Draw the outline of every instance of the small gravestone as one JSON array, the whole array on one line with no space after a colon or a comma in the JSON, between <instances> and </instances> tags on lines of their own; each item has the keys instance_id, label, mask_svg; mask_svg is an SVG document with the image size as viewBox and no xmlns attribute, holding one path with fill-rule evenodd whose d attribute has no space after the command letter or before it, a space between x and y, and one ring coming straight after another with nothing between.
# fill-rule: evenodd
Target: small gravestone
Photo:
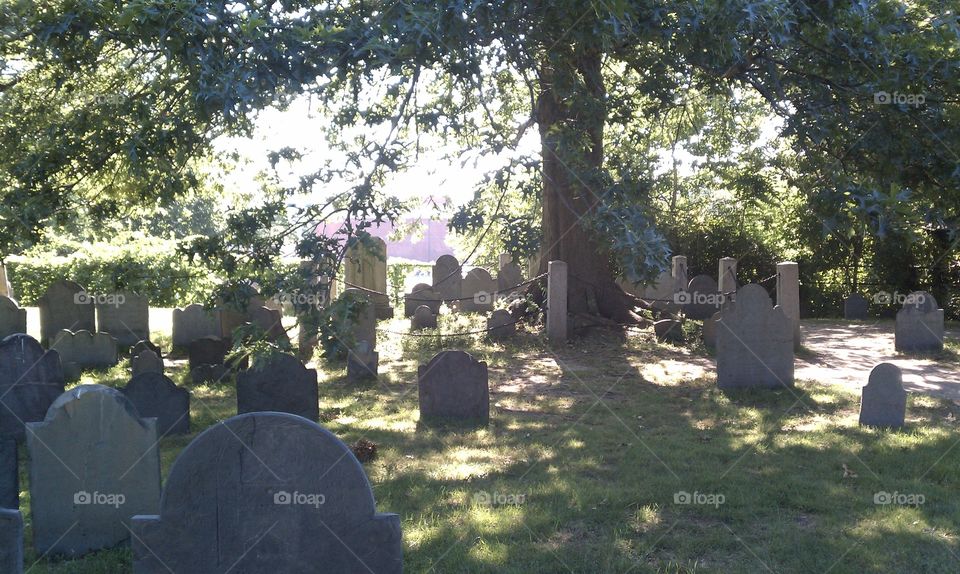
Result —
<instances>
[{"instance_id":1,"label":"small gravestone","mask_svg":"<svg viewBox=\"0 0 960 574\"><path fill-rule=\"evenodd\" d=\"M146 372L133 377L121 391L136 408L142 418L157 418L157 431L160 436L171 434L185 434L190 432L190 393L185 389L177 386L169 378L158 372Z\"/></svg>"},{"instance_id":2,"label":"small gravestone","mask_svg":"<svg viewBox=\"0 0 960 574\"><path fill-rule=\"evenodd\" d=\"M432 287L441 297L445 301L454 301L461 297L462 289L462 283L461 266L457 259L451 255L442 255L437 259L432 271Z\"/></svg>"},{"instance_id":3,"label":"small gravestone","mask_svg":"<svg viewBox=\"0 0 960 574\"><path fill-rule=\"evenodd\" d=\"M150 334L149 321L149 305L147 297L129 292L105 295L97 298L96 308L97 320L97 331L103 333L109 333L124 347L132 346L141 340L148 339Z\"/></svg>"},{"instance_id":4,"label":"small gravestone","mask_svg":"<svg viewBox=\"0 0 960 574\"><path fill-rule=\"evenodd\" d=\"M15 301L8 297L0 295L0 339L4 338L10 335L20 333L26 333L27 327L27 313L26 309L19 307Z\"/></svg>"},{"instance_id":5,"label":"small gravestone","mask_svg":"<svg viewBox=\"0 0 960 574\"><path fill-rule=\"evenodd\" d=\"M15 509L0 508L0 572L7 574L23 574L23 565L24 533L22 515L20 511Z\"/></svg>"},{"instance_id":6,"label":"small gravestone","mask_svg":"<svg viewBox=\"0 0 960 574\"><path fill-rule=\"evenodd\" d=\"M721 314L718 312L711 317L704 320L702 328L702 335L704 346L711 349L716 349L717 329L717 324Z\"/></svg>"},{"instance_id":7,"label":"small gravestone","mask_svg":"<svg viewBox=\"0 0 960 574\"><path fill-rule=\"evenodd\" d=\"M658 340L663 341L668 341L676 343L681 343L684 339L681 323L673 319L662 319L654 323L654 331Z\"/></svg>"},{"instance_id":8,"label":"small gravestone","mask_svg":"<svg viewBox=\"0 0 960 574\"><path fill-rule=\"evenodd\" d=\"M489 393L488 372L486 363L475 360L471 355L463 351L441 351L426 365L419 366L418 371L419 404L421 420L438 419L452 419L468 422L481 422L486 423L489 419Z\"/></svg>"},{"instance_id":9,"label":"small gravestone","mask_svg":"<svg viewBox=\"0 0 960 574\"><path fill-rule=\"evenodd\" d=\"M76 557L91 551L115 546L129 539L130 516L154 512L159 507L160 471L156 418L142 419L130 401L119 390L99 385L80 385L61 395L51 406L44 421L27 424L27 445L29 453L30 492L34 545L40 556L48 553Z\"/></svg>"},{"instance_id":10,"label":"small gravestone","mask_svg":"<svg viewBox=\"0 0 960 574\"><path fill-rule=\"evenodd\" d=\"M377 378L378 374L378 366L379 354L374 350L368 341L360 341L348 352L347 371L347 378L352 381L357 381L366 379Z\"/></svg>"},{"instance_id":11,"label":"small gravestone","mask_svg":"<svg viewBox=\"0 0 960 574\"><path fill-rule=\"evenodd\" d=\"M523 282L522 273L520 266L512 262L502 265L498 273L497 282L497 291L504 295L508 294L516 288L519 284Z\"/></svg>"},{"instance_id":12,"label":"small gravestone","mask_svg":"<svg viewBox=\"0 0 960 574\"><path fill-rule=\"evenodd\" d=\"M513 335L516 331L516 322L507 310L500 309L493 312L488 318L486 324L488 332L488 336L494 339L502 339Z\"/></svg>"},{"instance_id":13,"label":"small gravestone","mask_svg":"<svg viewBox=\"0 0 960 574\"><path fill-rule=\"evenodd\" d=\"M671 269L660 273L655 281L651 284L643 286L640 290L639 294L640 298L646 301L655 309L663 311L675 311L679 305L677 290Z\"/></svg>"},{"instance_id":14,"label":"small gravestone","mask_svg":"<svg viewBox=\"0 0 960 574\"><path fill-rule=\"evenodd\" d=\"M404 295L404 317L411 317L419 306L427 306L435 316L439 313L443 300L441 294L430 286L426 284L416 284L410 294Z\"/></svg>"},{"instance_id":15,"label":"small gravestone","mask_svg":"<svg viewBox=\"0 0 960 574\"><path fill-rule=\"evenodd\" d=\"M900 428L904 425L907 395L902 385L902 373L898 367L889 363L880 363L871 371L867 385L863 389L859 420L861 426Z\"/></svg>"},{"instance_id":16,"label":"small gravestone","mask_svg":"<svg viewBox=\"0 0 960 574\"><path fill-rule=\"evenodd\" d=\"M847 297L844 301L844 318L850 320L864 320L869 318L869 303L867 299L861 295L855 293Z\"/></svg>"},{"instance_id":17,"label":"small gravestone","mask_svg":"<svg viewBox=\"0 0 960 574\"><path fill-rule=\"evenodd\" d=\"M684 295L679 296L680 300L685 297L683 308L687 318L698 320L707 320L720 310L721 297L718 291L717 283L709 275L697 275L690 280Z\"/></svg>"},{"instance_id":18,"label":"small gravestone","mask_svg":"<svg viewBox=\"0 0 960 574\"><path fill-rule=\"evenodd\" d=\"M237 376L237 409L240 414L249 412L272 411L291 413L315 421L319 419L319 401L317 371L313 369L307 369L295 356L284 354L276 354L266 361L256 364L250 369L239 372Z\"/></svg>"},{"instance_id":19,"label":"small gravestone","mask_svg":"<svg viewBox=\"0 0 960 574\"><path fill-rule=\"evenodd\" d=\"M428 305L420 305L415 311L411 320L411 329L437 328L437 314L436 316Z\"/></svg>"},{"instance_id":20,"label":"small gravestone","mask_svg":"<svg viewBox=\"0 0 960 574\"><path fill-rule=\"evenodd\" d=\"M269 340L277 342L284 341L290 342L288 336L282 324L282 314L280 311L263 306L252 308L250 314L251 323L255 324L264 331L265 335Z\"/></svg>"},{"instance_id":21,"label":"small gravestone","mask_svg":"<svg viewBox=\"0 0 960 574\"><path fill-rule=\"evenodd\" d=\"M192 370L200 365L223 365L231 347L230 343L218 337L209 336L197 339L190 343L188 350L188 360L189 368Z\"/></svg>"},{"instance_id":22,"label":"small gravestone","mask_svg":"<svg viewBox=\"0 0 960 574\"><path fill-rule=\"evenodd\" d=\"M135 357L145 350L149 350L159 357L164 357L160 346L153 343L148 339L144 339L139 341L130 348L130 357Z\"/></svg>"},{"instance_id":23,"label":"small gravestone","mask_svg":"<svg viewBox=\"0 0 960 574\"><path fill-rule=\"evenodd\" d=\"M794 383L794 337L793 324L779 308L774 308L768 294L761 285L749 284L737 290L735 302L726 304L717 323L717 384L721 389L752 387L769 388L792 387Z\"/></svg>"},{"instance_id":24,"label":"small gravestone","mask_svg":"<svg viewBox=\"0 0 960 574\"><path fill-rule=\"evenodd\" d=\"M164 370L164 366L163 359L151 350L143 350L138 355L131 357L131 364L132 376L136 377L138 375L146 373L156 373L163 374Z\"/></svg>"},{"instance_id":25,"label":"small gravestone","mask_svg":"<svg viewBox=\"0 0 960 574\"><path fill-rule=\"evenodd\" d=\"M0 435L9 436L22 439L24 435L24 423L43 420L49 407L64 392L64 378L59 356L56 351L44 350L36 340L25 334L17 334L6 337L0 344Z\"/></svg>"},{"instance_id":26,"label":"small gravestone","mask_svg":"<svg viewBox=\"0 0 960 574\"><path fill-rule=\"evenodd\" d=\"M50 348L59 352L61 362L65 370L70 370L72 374L77 374L79 369L112 367L118 363L118 353L117 340L108 333L92 333L84 330L73 332L66 330L61 330L51 342Z\"/></svg>"},{"instance_id":27,"label":"small gravestone","mask_svg":"<svg viewBox=\"0 0 960 574\"><path fill-rule=\"evenodd\" d=\"M218 311L205 309L201 304L191 304L184 308L173 310L172 334L172 345L179 347L187 347L194 341L201 338L213 336L220 337L220 320Z\"/></svg>"},{"instance_id":28,"label":"small gravestone","mask_svg":"<svg viewBox=\"0 0 960 574\"><path fill-rule=\"evenodd\" d=\"M474 268L469 271L464 278L461 285L462 297L458 304L460 309L465 312L488 312L492 310L497 289L497 283L486 269L480 268Z\"/></svg>"},{"instance_id":29,"label":"small gravestone","mask_svg":"<svg viewBox=\"0 0 960 574\"><path fill-rule=\"evenodd\" d=\"M398 574L402 573L402 544L400 520L396 514L378 514L366 472L347 445L321 426L288 413L260 412L239 415L208 428L186 447L172 467L166 483L159 515L135 516L132 522L133 574L151 574L304 573L316 572Z\"/></svg>"},{"instance_id":30,"label":"small gravestone","mask_svg":"<svg viewBox=\"0 0 960 574\"><path fill-rule=\"evenodd\" d=\"M217 383L227 379L231 372L225 365L221 364L217 365L201 364L189 371L189 379L192 384L197 385L208 383Z\"/></svg>"},{"instance_id":31,"label":"small gravestone","mask_svg":"<svg viewBox=\"0 0 960 574\"><path fill-rule=\"evenodd\" d=\"M61 330L96 332L94 297L90 294L80 285L71 281L61 280L53 283L47 290L38 302L41 328L41 344L49 346L51 341Z\"/></svg>"},{"instance_id":32,"label":"small gravestone","mask_svg":"<svg viewBox=\"0 0 960 574\"><path fill-rule=\"evenodd\" d=\"M937 301L930 293L919 291L908 295L901 310L897 312L895 328L895 347L897 351L912 352L938 352L943 350L944 332L944 311L938 307Z\"/></svg>"},{"instance_id":33,"label":"small gravestone","mask_svg":"<svg viewBox=\"0 0 960 574\"><path fill-rule=\"evenodd\" d=\"M345 298L352 298L358 306L356 318L352 326L352 340L351 344L355 344L361 341L369 341L374 348L376 344L376 331L377 321L375 305L367 294L357 289L346 289L341 296Z\"/></svg>"},{"instance_id":34,"label":"small gravestone","mask_svg":"<svg viewBox=\"0 0 960 574\"><path fill-rule=\"evenodd\" d=\"M6 508L15 509L19 508L19 490L18 459L17 442L12 436L0 436L0 508Z\"/></svg>"}]
</instances>

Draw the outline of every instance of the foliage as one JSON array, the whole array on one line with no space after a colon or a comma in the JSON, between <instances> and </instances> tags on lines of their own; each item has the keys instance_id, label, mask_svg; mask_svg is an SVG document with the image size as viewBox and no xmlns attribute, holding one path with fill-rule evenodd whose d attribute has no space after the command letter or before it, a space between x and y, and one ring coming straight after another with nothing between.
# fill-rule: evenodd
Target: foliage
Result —
<instances>
[{"instance_id":1,"label":"foliage","mask_svg":"<svg viewBox=\"0 0 960 574\"><path fill-rule=\"evenodd\" d=\"M354 292L345 292L320 311L319 334L319 343L322 356L327 359L335 359L340 360L346 358L349 351L357 342L354 336L354 328L365 305L371 304L365 297Z\"/></svg>"}]
</instances>

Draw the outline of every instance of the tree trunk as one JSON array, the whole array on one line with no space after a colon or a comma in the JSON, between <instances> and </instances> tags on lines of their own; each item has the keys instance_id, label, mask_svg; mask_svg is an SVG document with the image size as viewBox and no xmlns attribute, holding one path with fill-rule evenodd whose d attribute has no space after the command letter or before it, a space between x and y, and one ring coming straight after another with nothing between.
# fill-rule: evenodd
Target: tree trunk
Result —
<instances>
[{"instance_id":1,"label":"tree trunk","mask_svg":"<svg viewBox=\"0 0 960 574\"><path fill-rule=\"evenodd\" d=\"M571 313L599 315L618 322L634 322L635 316L631 313L632 301L616 283L609 255L583 225L583 221L597 206L605 190L589 188L589 176L582 175L601 168L603 160L603 136L605 113L596 113L602 109L605 91L601 73L601 54L597 52L580 57L568 70L556 70L549 61L541 65L540 92L537 104L537 120L541 138L543 171L542 218L543 243L540 252L540 270L544 272L550 260L562 260L568 264L568 309ZM586 96L597 105L590 110L572 109L570 94L558 94L557 82L567 85L575 84L587 92ZM561 144L565 140L570 142L570 133L586 137L589 144L576 155L571 146ZM564 73L577 75L578 83L562 77Z\"/></svg>"}]
</instances>

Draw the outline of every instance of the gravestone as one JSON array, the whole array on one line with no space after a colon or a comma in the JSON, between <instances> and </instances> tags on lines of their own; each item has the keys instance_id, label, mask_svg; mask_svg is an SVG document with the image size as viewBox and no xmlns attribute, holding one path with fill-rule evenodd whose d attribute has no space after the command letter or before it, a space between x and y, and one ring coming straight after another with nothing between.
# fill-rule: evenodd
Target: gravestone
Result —
<instances>
[{"instance_id":1,"label":"gravestone","mask_svg":"<svg viewBox=\"0 0 960 574\"><path fill-rule=\"evenodd\" d=\"M78 331L83 330L91 332L96 332L94 297L86 292L82 286L72 281L60 280L53 283L41 297L38 303L41 328L41 344L48 347L51 340L62 330Z\"/></svg>"},{"instance_id":2,"label":"gravestone","mask_svg":"<svg viewBox=\"0 0 960 574\"><path fill-rule=\"evenodd\" d=\"M432 287L441 297L445 301L454 301L461 297L462 289L462 285L461 266L457 259L451 255L442 255L436 261L432 270Z\"/></svg>"},{"instance_id":3,"label":"gravestone","mask_svg":"<svg viewBox=\"0 0 960 574\"><path fill-rule=\"evenodd\" d=\"M501 339L506 338L512 335L516 332L516 321L507 310L501 309L495 311L487 318L486 327L488 331L488 336L493 339Z\"/></svg>"},{"instance_id":4,"label":"gravestone","mask_svg":"<svg viewBox=\"0 0 960 574\"><path fill-rule=\"evenodd\" d=\"M138 355L131 357L131 369L133 377L146 373L156 373L163 374L164 370L164 366L163 359L159 357L156 353L151 350L143 350Z\"/></svg>"},{"instance_id":5,"label":"gravestone","mask_svg":"<svg viewBox=\"0 0 960 574\"><path fill-rule=\"evenodd\" d=\"M497 288L497 283L486 269L480 268L474 268L469 271L464 278L461 285L462 293L462 300L457 304L462 312L488 312L492 310Z\"/></svg>"},{"instance_id":6,"label":"gravestone","mask_svg":"<svg viewBox=\"0 0 960 574\"><path fill-rule=\"evenodd\" d=\"M187 347L194 341L201 338L213 336L220 337L220 324L219 311L206 309L200 304L191 304L182 309L173 309L172 332L172 345L179 347Z\"/></svg>"},{"instance_id":7,"label":"gravestone","mask_svg":"<svg viewBox=\"0 0 960 574\"><path fill-rule=\"evenodd\" d=\"M147 297L132 293L126 292L106 296L98 300L96 305L97 325L97 331L103 333L110 333L123 347L129 347L141 340L149 339L150 334L149 323L149 305Z\"/></svg>"},{"instance_id":8,"label":"gravestone","mask_svg":"<svg viewBox=\"0 0 960 574\"><path fill-rule=\"evenodd\" d=\"M943 350L944 332L944 310L938 308L937 300L930 294L921 290L908 295L901 310L897 311L895 329L895 347L897 351L910 352L938 352Z\"/></svg>"},{"instance_id":9,"label":"gravestone","mask_svg":"<svg viewBox=\"0 0 960 574\"><path fill-rule=\"evenodd\" d=\"M366 246L358 242L349 249L344 260L344 279L349 287L360 287L370 291L366 291L375 305L377 319L385 319L393 317L393 312L387 293L387 248L383 238L371 237L372 246Z\"/></svg>"},{"instance_id":10,"label":"gravestone","mask_svg":"<svg viewBox=\"0 0 960 574\"><path fill-rule=\"evenodd\" d=\"M230 342L217 337L210 336L197 339L190 343L188 350L188 363L191 370L201 365L221 365L225 364L225 359L231 348Z\"/></svg>"},{"instance_id":11,"label":"gravestone","mask_svg":"<svg viewBox=\"0 0 960 574\"><path fill-rule=\"evenodd\" d=\"M217 306L220 325L218 336L227 341L232 341L234 330L251 321L251 314L254 309L264 306L265 300L252 285L240 285L228 288L221 285L220 295L217 300Z\"/></svg>"},{"instance_id":12,"label":"gravestone","mask_svg":"<svg viewBox=\"0 0 960 574\"><path fill-rule=\"evenodd\" d=\"M268 339L276 342L285 341L289 342L289 338L282 324L282 312L262 306L251 309L250 314L251 322L263 330Z\"/></svg>"},{"instance_id":13,"label":"gravestone","mask_svg":"<svg viewBox=\"0 0 960 574\"><path fill-rule=\"evenodd\" d=\"M24 435L24 423L43 420L49 407L64 392L64 378L58 352L50 350L44 350L36 340L25 334L17 334L6 337L0 344L0 435L13 436L18 439L22 439Z\"/></svg>"},{"instance_id":14,"label":"gravestone","mask_svg":"<svg viewBox=\"0 0 960 574\"><path fill-rule=\"evenodd\" d=\"M118 364L118 355L117 340L108 333L92 333L84 330L73 332L65 329L56 334L49 348L58 351L64 369L76 374L78 369L109 367Z\"/></svg>"},{"instance_id":15,"label":"gravestone","mask_svg":"<svg viewBox=\"0 0 960 574\"><path fill-rule=\"evenodd\" d=\"M718 312L711 317L703 320L702 333L703 342L705 347L712 349L716 349L717 331L717 325L721 314Z\"/></svg>"},{"instance_id":16,"label":"gravestone","mask_svg":"<svg viewBox=\"0 0 960 574\"><path fill-rule=\"evenodd\" d=\"M421 283L414 286L411 292L404 296L404 316L408 317L412 316L417 308L424 305L431 309L432 313L438 315L443 301L442 295L429 285Z\"/></svg>"},{"instance_id":17,"label":"gravestone","mask_svg":"<svg viewBox=\"0 0 960 574\"><path fill-rule=\"evenodd\" d=\"M356 319L352 327L353 339L352 346L362 341L366 341L370 342L372 347L376 347L376 332L377 320L375 307L366 293L357 289L350 288L343 291L342 297L348 297L352 298L360 305Z\"/></svg>"},{"instance_id":18,"label":"gravestone","mask_svg":"<svg viewBox=\"0 0 960 574\"><path fill-rule=\"evenodd\" d=\"M547 291L547 305L545 321L545 328L548 340L555 342L562 342L567 340L568 334L567 326L568 282L567 264L562 261L548 261Z\"/></svg>"},{"instance_id":19,"label":"gravestone","mask_svg":"<svg viewBox=\"0 0 960 574\"><path fill-rule=\"evenodd\" d=\"M0 339L19 333L26 333L27 327L27 312L25 308L20 308L14 300L8 297L0 295Z\"/></svg>"},{"instance_id":20,"label":"gravestone","mask_svg":"<svg viewBox=\"0 0 960 574\"><path fill-rule=\"evenodd\" d=\"M750 387L771 388L792 387L794 383L794 335L792 321L778 308L774 308L768 294L761 285L749 284L737 290L735 302L726 304L717 323L717 385L723 389Z\"/></svg>"},{"instance_id":21,"label":"gravestone","mask_svg":"<svg viewBox=\"0 0 960 574\"><path fill-rule=\"evenodd\" d=\"M0 436L0 508L19 509L19 490L18 459L17 442L12 436Z\"/></svg>"},{"instance_id":22,"label":"gravestone","mask_svg":"<svg viewBox=\"0 0 960 574\"><path fill-rule=\"evenodd\" d=\"M864 320L869 318L869 303L867 299L859 294L855 293L848 296L844 301L844 318L848 320Z\"/></svg>"},{"instance_id":23,"label":"gravestone","mask_svg":"<svg viewBox=\"0 0 960 574\"><path fill-rule=\"evenodd\" d=\"M197 385L205 383L217 383L227 379L231 372L225 365L221 364L217 365L201 364L189 371L189 377L192 384Z\"/></svg>"},{"instance_id":24,"label":"gravestone","mask_svg":"<svg viewBox=\"0 0 960 574\"><path fill-rule=\"evenodd\" d=\"M359 341L348 351L347 372L348 379L352 381L358 381L366 379L377 378L378 374L378 365L379 355L368 341Z\"/></svg>"},{"instance_id":25,"label":"gravestone","mask_svg":"<svg viewBox=\"0 0 960 574\"><path fill-rule=\"evenodd\" d=\"M723 297L719 292L717 284L709 275L698 275L691 279L686 289L686 293L681 300L685 301L683 308L687 318L698 320L705 320L711 317L720 310Z\"/></svg>"},{"instance_id":26,"label":"gravestone","mask_svg":"<svg viewBox=\"0 0 960 574\"><path fill-rule=\"evenodd\" d=\"M663 341L670 341L676 343L681 343L684 339L682 328L682 324L678 321L671 319L663 319L658 321L654 322L654 331L658 340Z\"/></svg>"},{"instance_id":27,"label":"gravestone","mask_svg":"<svg viewBox=\"0 0 960 574\"><path fill-rule=\"evenodd\" d=\"M463 351L453 350L439 352L427 365L421 365L418 370L419 407L421 420L440 419L455 419L467 422L481 422L486 423L489 419L489 395L488 372L486 363L475 360L471 355Z\"/></svg>"},{"instance_id":28,"label":"gravestone","mask_svg":"<svg viewBox=\"0 0 960 574\"><path fill-rule=\"evenodd\" d=\"M505 296L512 292L516 286L523 282L522 273L520 266L513 262L509 262L499 268L497 280L497 288L499 293L503 296Z\"/></svg>"},{"instance_id":29,"label":"gravestone","mask_svg":"<svg viewBox=\"0 0 960 574\"><path fill-rule=\"evenodd\" d=\"M316 572L398 574L402 573L402 542L399 516L377 513L371 488L364 469L345 443L315 423L287 413L268 412L242 414L208 428L186 447L174 464L167 479L159 515L133 516L133 574L212 574L245 573L312 574Z\"/></svg>"},{"instance_id":30,"label":"gravestone","mask_svg":"<svg viewBox=\"0 0 960 574\"><path fill-rule=\"evenodd\" d=\"M130 352L130 357L135 357L145 350L149 350L159 357L164 357L160 346L155 344L148 340L141 340L131 347Z\"/></svg>"},{"instance_id":31,"label":"gravestone","mask_svg":"<svg viewBox=\"0 0 960 574\"><path fill-rule=\"evenodd\" d=\"M776 304L791 321L794 334L794 341L795 349L800 349L802 342L800 327L800 291L799 268L798 264L794 262L782 262L777 264L776 285Z\"/></svg>"},{"instance_id":32,"label":"gravestone","mask_svg":"<svg viewBox=\"0 0 960 574\"><path fill-rule=\"evenodd\" d=\"M873 368L868 379L868 383L862 390L862 397L859 420L861 426L900 428L904 427L907 394L902 385L902 373L898 367L889 363L881 363Z\"/></svg>"},{"instance_id":33,"label":"gravestone","mask_svg":"<svg viewBox=\"0 0 960 574\"><path fill-rule=\"evenodd\" d=\"M30 491L34 545L38 554L60 554L70 557L77 557L91 551L115 546L129 539L130 516L153 512L159 507L160 485L160 469L156 419L142 419L130 401L119 390L99 385L80 385L61 395L51 406L44 421L27 424L27 445L29 453Z\"/></svg>"},{"instance_id":34,"label":"gravestone","mask_svg":"<svg viewBox=\"0 0 960 574\"><path fill-rule=\"evenodd\" d=\"M133 377L121 391L136 408L142 418L157 418L157 435L164 436L170 434L185 434L190 432L190 395L189 391L174 384L172 380L158 372L146 372Z\"/></svg>"},{"instance_id":35,"label":"gravestone","mask_svg":"<svg viewBox=\"0 0 960 574\"><path fill-rule=\"evenodd\" d=\"M24 540L22 513L18 510L12 509L0 508L0 572L7 574L23 574L23 558Z\"/></svg>"},{"instance_id":36,"label":"gravestone","mask_svg":"<svg viewBox=\"0 0 960 574\"><path fill-rule=\"evenodd\" d=\"M669 269L660 273L654 283L642 287L639 291L639 297L649 302L650 306L655 309L662 310L673 311L677 308L678 301L675 289L675 283L673 275Z\"/></svg>"},{"instance_id":37,"label":"gravestone","mask_svg":"<svg viewBox=\"0 0 960 574\"><path fill-rule=\"evenodd\" d=\"M420 305L415 311L411 320L411 329L437 328L437 314L436 316L428 305Z\"/></svg>"},{"instance_id":38,"label":"gravestone","mask_svg":"<svg viewBox=\"0 0 960 574\"><path fill-rule=\"evenodd\" d=\"M290 413L315 421L319 419L319 401L317 372L313 369L307 369L295 356L284 354L276 354L266 361L256 364L252 368L239 372L237 376L237 404L238 414L263 411L273 411Z\"/></svg>"}]
</instances>

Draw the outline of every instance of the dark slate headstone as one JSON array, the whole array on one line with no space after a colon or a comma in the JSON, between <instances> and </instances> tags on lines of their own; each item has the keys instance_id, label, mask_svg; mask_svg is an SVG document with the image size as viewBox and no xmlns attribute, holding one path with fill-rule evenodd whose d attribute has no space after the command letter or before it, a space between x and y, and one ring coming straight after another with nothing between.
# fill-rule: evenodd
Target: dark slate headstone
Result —
<instances>
[{"instance_id":1,"label":"dark slate headstone","mask_svg":"<svg viewBox=\"0 0 960 574\"><path fill-rule=\"evenodd\" d=\"M19 510L0 508L0 572L7 574L23 574L23 555L24 543L22 515Z\"/></svg>"},{"instance_id":2,"label":"dark slate headstone","mask_svg":"<svg viewBox=\"0 0 960 574\"><path fill-rule=\"evenodd\" d=\"M13 437L5 436L0 436L0 508L19 509L19 492L18 459L17 443Z\"/></svg>"},{"instance_id":3,"label":"dark slate headstone","mask_svg":"<svg viewBox=\"0 0 960 574\"><path fill-rule=\"evenodd\" d=\"M225 363L226 356L229 352L231 345L229 341L216 337L202 337L190 343L188 349L188 363L191 370L200 365L217 365Z\"/></svg>"},{"instance_id":4,"label":"dark slate headstone","mask_svg":"<svg viewBox=\"0 0 960 574\"><path fill-rule=\"evenodd\" d=\"M512 335L516 332L516 322L507 310L503 309L499 309L492 312L486 323L488 331L488 336L492 339L500 339L508 337Z\"/></svg>"},{"instance_id":5,"label":"dark slate headstone","mask_svg":"<svg viewBox=\"0 0 960 574\"><path fill-rule=\"evenodd\" d=\"M171 434L185 434L190 432L190 394L188 390L175 385L172 380L160 373L154 372L146 372L133 377L122 391L136 408L141 417L148 418L152 417L157 419L157 429L160 436Z\"/></svg>"},{"instance_id":6,"label":"dark slate headstone","mask_svg":"<svg viewBox=\"0 0 960 574\"><path fill-rule=\"evenodd\" d=\"M91 551L115 546L128 540L130 519L133 515L155 512L159 506L160 484L160 464L157 437L156 418L142 419L130 401L119 390L99 385L80 385L61 395L51 406L44 421L27 425L27 445L30 456L29 467L31 507L34 544L38 554L60 554L74 558Z\"/></svg>"},{"instance_id":7,"label":"dark slate headstone","mask_svg":"<svg viewBox=\"0 0 960 574\"><path fill-rule=\"evenodd\" d=\"M792 387L794 383L794 334L792 321L778 307L774 308L768 294L761 285L749 284L737 290L735 302L725 304L716 326L717 334L717 384L721 389L751 387L768 388Z\"/></svg>"},{"instance_id":8,"label":"dark slate headstone","mask_svg":"<svg viewBox=\"0 0 960 574\"><path fill-rule=\"evenodd\" d=\"M13 334L22 333L26 333L27 327L27 313L26 309L19 307L13 299L0 294L0 339Z\"/></svg>"},{"instance_id":9,"label":"dark slate headstone","mask_svg":"<svg viewBox=\"0 0 960 574\"><path fill-rule=\"evenodd\" d=\"M253 368L237 373L237 408L239 413L270 411L291 413L315 421L319 419L319 398L317 372L313 369L308 369L295 356L280 354L272 357L265 363L255 364Z\"/></svg>"},{"instance_id":10,"label":"dark slate headstone","mask_svg":"<svg viewBox=\"0 0 960 574\"><path fill-rule=\"evenodd\" d=\"M95 297L87 292L81 285L72 281L61 280L53 283L47 290L38 302L41 327L41 343L46 346L62 330L78 331L83 330L91 332L96 332L95 315Z\"/></svg>"},{"instance_id":11,"label":"dark slate headstone","mask_svg":"<svg viewBox=\"0 0 960 574\"><path fill-rule=\"evenodd\" d=\"M654 331L658 340L663 341L669 341L677 343L683 342L684 338L683 334L682 325L679 321L672 319L662 319L654 323Z\"/></svg>"},{"instance_id":12,"label":"dark slate headstone","mask_svg":"<svg viewBox=\"0 0 960 574\"><path fill-rule=\"evenodd\" d=\"M515 263L511 262L502 266L499 271L497 279L497 285L498 291L501 295L505 296L513 290L518 285L522 282L522 269Z\"/></svg>"},{"instance_id":13,"label":"dark slate headstone","mask_svg":"<svg viewBox=\"0 0 960 574\"><path fill-rule=\"evenodd\" d=\"M404 295L404 317L411 317L420 306L427 306L435 316L437 315L443 302L443 297L441 293L429 285L421 283L414 286L411 293Z\"/></svg>"},{"instance_id":14,"label":"dark slate headstone","mask_svg":"<svg viewBox=\"0 0 960 574\"><path fill-rule=\"evenodd\" d=\"M428 305L419 305L416 309L411 319L411 329L415 330L427 328L437 328L437 314L436 316Z\"/></svg>"},{"instance_id":15,"label":"dark slate headstone","mask_svg":"<svg viewBox=\"0 0 960 574\"><path fill-rule=\"evenodd\" d=\"M881 363L871 371L867 385L862 390L862 397L859 421L859 425L866 426L900 428L904 426L907 394L902 385L902 373L898 367L889 363Z\"/></svg>"},{"instance_id":16,"label":"dark slate headstone","mask_svg":"<svg viewBox=\"0 0 960 574\"><path fill-rule=\"evenodd\" d=\"M149 350L156 354L159 357L163 357L162 349L156 344L147 339L139 341L130 348L130 357L135 357L145 350Z\"/></svg>"},{"instance_id":17,"label":"dark slate headstone","mask_svg":"<svg viewBox=\"0 0 960 574\"><path fill-rule=\"evenodd\" d=\"M379 355L367 341L360 341L348 352L347 369L347 376L350 381L359 381L369 379L376 379L378 375L378 369Z\"/></svg>"},{"instance_id":18,"label":"dark slate headstone","mask_svg":"<svg viewBox=\"0 0 960 574\"><path fill-rule=\"evenodd\" d=\"M144 350L131 358L131 369L133 377L145 373L156 373L163 374L164 368L163 359L151 350Z\"/></svg>"},{"instance_id":19,"label":"dark slate headstone","mask_svg":"<svg viewBox=\"0 0 960 574\"><path fill-rule=\"evenodd\" d=\"M195 385L199 385L205 383L218 383L228 378L232 372L224 365L216 365L202 364L190 370L189 374L190 382Z\"/></svg>"},{"instance_id":20,"label":"dark slate headstone","mask_svg":"<svg viewBox=\"0 0 960 574\"><path fill-rule=\"evenodd\" d=\"M319 572L397 574L402 572L401 522L396 514L377 514L371 488L363 468L347 445L317 424L289 413L244 413L208 428L186 447L172 467L166 483L159 515L133 517L133 574L213 574L240 573L313 574Z\"/></svg>"},{"instance_id":21,"label":"dark slate headstone","mask_svg":"<svg viewBox=\"0 0 960 574\"><path fill-rule=\"evenodd\" d=\"M453 350L440 352L426 365L421 365L418 370L419 405L421 420L438 419L454 419L466 422L485 422L489 420L489 395L488 372L486 363L475 360L471 355L463 351Z\"/></svg>"},{"instance_id":22,"label":"dark slate headstone","mask_svg":"<svg viewBox=\"0 0 960 574\"><path fill-rule=\"evenodd\" d=\"M869 303L867 299L859 294L855 293L848 296L844 301L844 318L850 320L863 320L869 318Z\"/></svg>"},{"instance_id":23,"label":"dark slate headstone","mask_svg":"<svg viewBox=\"0 0 960 574\"><path fill-rule=\"evenodd\" d=\"M717 283L713 278L707 275L697 275L690 280L686 292L677 295L678 301L682 303L685 314L687 318L698 320L707 320L720 310L723 298L719 293Z\"/></svg>"},{"instance_id":24,"label":"dark slate headstone","mask_svg":"<svg viewBox=\"0 0 960 574\"><path fill-rule=\"evenodd\" d=\"M702 337L704 346L710 349L716 349L717 333L717 325L720 318L720 313L718 312L711 317L703 321L702 330Z\"/></svg>"},{"instance_id":25,"label":"dark slate headstone","mask_svg":"<svg viewBox=\"0 0 960 574\"><path fill-rule=\"evenodd\" d=\"M59 356L55 351L44 350L36 340L26 334L15 334L4 339L0 344L0 435L7 435L22 439L24 435L24 423L43 420L49 407L64 392L64 379Z\"/></svg>"}]
</instances>

